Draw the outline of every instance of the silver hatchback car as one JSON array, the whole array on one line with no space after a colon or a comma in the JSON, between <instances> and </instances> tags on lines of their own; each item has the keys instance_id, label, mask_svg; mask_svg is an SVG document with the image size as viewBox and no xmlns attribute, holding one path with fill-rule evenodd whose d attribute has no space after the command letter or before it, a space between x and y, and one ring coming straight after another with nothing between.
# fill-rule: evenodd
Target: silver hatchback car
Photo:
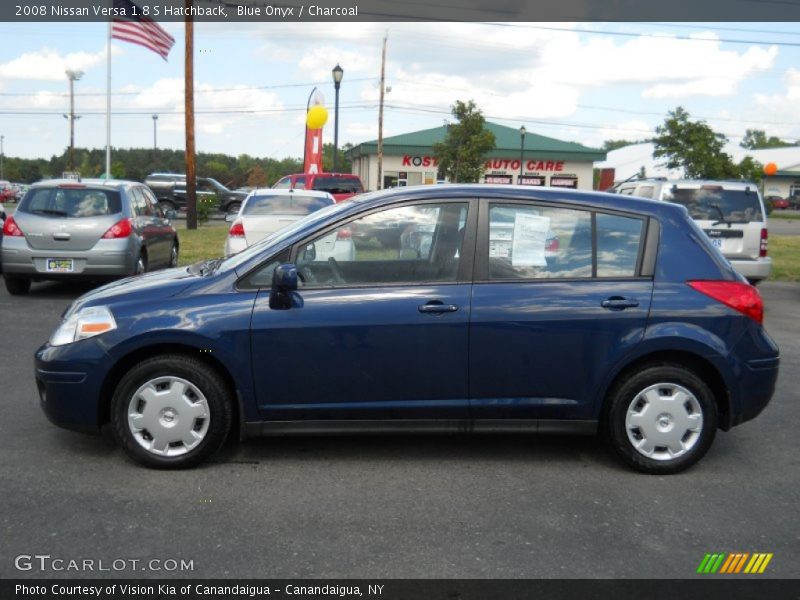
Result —
<instances>
[{"instance_id":1,"label":"silver hatchback car","mask_svg":"<svg viewBox=\"0 0 800 600\"><path fill-rule=\"evenodd\" d=\"M96 279L133 275L158 268L177 266L179 243L177 232L160 208L151 191L141 183L115 180L48 180L31 186L13 214L7 218L3 226L2 249L3 274L7 290L12 294L27 294L32 280L49 280L77 278Z\"/></svg>"}]
</instances>

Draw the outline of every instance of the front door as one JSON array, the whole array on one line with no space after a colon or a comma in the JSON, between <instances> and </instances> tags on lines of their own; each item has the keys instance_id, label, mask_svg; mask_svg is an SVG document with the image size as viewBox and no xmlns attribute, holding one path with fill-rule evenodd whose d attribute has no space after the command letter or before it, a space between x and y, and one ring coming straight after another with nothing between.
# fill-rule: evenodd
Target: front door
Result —
<instances>
[{"instance_id":1,"label":"front door","mask_svg":"<svg viewBox=\"0 0 800 600\"><path fill-rule=\"evenodd\" d=\"M295 248L294 257L303 283L291 309L269 309L269 289L261 289L255 302L252 324L252 361L259 407L265 420L354 419L466 419L468 415L468 327L470 312L470 261L463 245L469 201L423 203L383 209L324 232ZM401 233L385 245L379 242L386 228L401 228Z\"/></svg>"}]
</instances>

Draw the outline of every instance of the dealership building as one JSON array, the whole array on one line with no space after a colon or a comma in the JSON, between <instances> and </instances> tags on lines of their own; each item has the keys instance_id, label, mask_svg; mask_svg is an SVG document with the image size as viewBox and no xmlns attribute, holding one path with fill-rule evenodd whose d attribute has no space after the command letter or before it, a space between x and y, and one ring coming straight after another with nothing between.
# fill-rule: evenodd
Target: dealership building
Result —
<instances>
[{"instance_id":1,"label":"dealership building","mask_svg":"<svg viewBox=\"0 0 800 600\"><path fill-rule=\"evenodd\" d=\"M523 135L519 129L487 122L484 127L494 134L496 147L488 153L482 182L560 187L591 190L593 186L593 162L605 160L607 154L600 150L527 132ZM445 126L384 138L383 143L383 188L437 183L438 162L432 150L433 145L445 139L449 127ZM377 141L368 141L349 149L346 156L352 160L352 172L360 177L368 191L378 189Z\"/></svg>"}]
</instances>

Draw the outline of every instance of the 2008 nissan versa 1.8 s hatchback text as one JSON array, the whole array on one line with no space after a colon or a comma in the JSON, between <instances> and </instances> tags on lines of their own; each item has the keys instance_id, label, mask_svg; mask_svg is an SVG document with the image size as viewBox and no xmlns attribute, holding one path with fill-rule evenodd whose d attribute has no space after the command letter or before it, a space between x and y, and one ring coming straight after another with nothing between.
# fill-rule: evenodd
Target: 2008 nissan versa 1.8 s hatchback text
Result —
<instances>
[{"instance_id":1,"label":"2008 nissan versa 1.8 s hatchback text","mask_svg":"<svg viewBox=\"0 0 800 600\"><path fill-rule=\"evenodd\" d=\"M36 351L36 379L44 410L55 424L93 432L108 422L127 454L144 465L164 468L193 466L212 455L234 429L241 435L369 431L558 432L603 432L621 458L634 468L651 473L673 473L692 465L707 452L718 429L726 430L757 416L771 399L778 371L779 350L762 327L763 306L759 294L732 268L681 206L622 196L551 189L450 185L377 192L319 211L231 257L117 282L76 299L47 344ZM358 237L351 261L320 257L315 243L339 231L381 231L386 223L403 228L395 246Z\"/></svg>"}]
</instances>

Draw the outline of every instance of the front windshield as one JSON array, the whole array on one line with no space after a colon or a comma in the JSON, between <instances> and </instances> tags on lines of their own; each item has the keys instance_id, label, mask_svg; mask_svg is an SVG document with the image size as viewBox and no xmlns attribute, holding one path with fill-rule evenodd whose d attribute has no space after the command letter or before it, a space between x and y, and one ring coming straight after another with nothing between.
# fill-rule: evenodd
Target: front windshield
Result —
<instances>
[{"instance_id":1,"label":"front windshield","mask_svg":"<svg viewBox=\"0 0 800 600\"><path fill-rule=\"evenodd\" d=\"M267 247L280 242L291 237L297 231L307 226L323 220L333 213L346 208L347 204L333 204L296 221L287 227L277 231L260 240L242 251L227 258L219 265L219 269L224 270L235 269L255 256L259 254Z\"/></svg>"}]
</instances>

